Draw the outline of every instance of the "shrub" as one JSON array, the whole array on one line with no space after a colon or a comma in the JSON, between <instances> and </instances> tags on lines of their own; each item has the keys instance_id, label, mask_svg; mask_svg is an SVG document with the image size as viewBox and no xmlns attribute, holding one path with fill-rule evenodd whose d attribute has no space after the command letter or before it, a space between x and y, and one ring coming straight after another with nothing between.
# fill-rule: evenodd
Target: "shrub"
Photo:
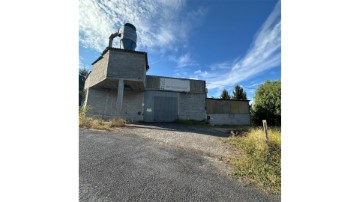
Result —
<instances>
[{"instance_id":1,"label":"shrub","mask_svg":"<svg viewBox=\"0 0 360 202\"><path fill-rule=\"evenodd\" d=\"M233 173L235 177L243 178L245 181L254 183L268 191L275 193L280 193L281 189L281 134L280 129L268 129L269 141L267 144L266 142L263 130L260 128L256 129L252 129L244 135L239 137L233 136L228 139L229 143L242 151L242 155L237 158L231 158L230 162L235 168Z\"/></svg>"},{"instance_id":2,"label":"shrub","mask_svg":"<svg viewBox=\"0 0 360 202\"><path fill-rule=\"evenodd\" d=\"M125 126L126 122L124 119L112 119L108 122L110 122L110 127L121 127Z\"/></svg>"},{"instance_id":3,"label":"shrub","mask_svg":"<svg viewBox=\"0 0 360 202\"><path fill-rule=\"evenodd\" d=\"M125 120L124 120L120 118L116 119L112 119L107 121L100 118L95 118L89 117L88 118L87 113L91 108L90 106L83 106L85 107L81 107L79 111L79 127L96 129L103 130L109 130L112 128L124 127L126 124Z\"/></svg>"}]
</instances>

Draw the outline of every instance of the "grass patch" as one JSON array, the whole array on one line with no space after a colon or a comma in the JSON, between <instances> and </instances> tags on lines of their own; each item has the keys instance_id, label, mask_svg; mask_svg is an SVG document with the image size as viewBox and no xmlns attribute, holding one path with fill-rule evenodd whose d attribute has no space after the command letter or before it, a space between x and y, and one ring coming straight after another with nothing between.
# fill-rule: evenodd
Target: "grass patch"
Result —
<instances>
[{"instance_id":1,"label":"grass patch","mask_svg":"<svg viewBox=\"0 0 360 202\"><path fill-rule=\"evenodd\" d=\"M86 115L87 111L90 110L90 107L86 106L87 107L82 107L79 111L79 127L84 128L88 128L102 130L111 130L112 128L116 128L123 127L126 125L126 121L123 119L118 119L104 120L99 118L95 118L89 117Z\"/></svg>"},{"instance_id":2,"label":"grass patch","mask_svg":"<svg viewBox=\"0 0 360 202\"><path fill-rule=\"evenodd\" d=\"M230 159L230 164L236 167L232 174L235 176L242 179L243 182L250 184L255 184L271 193L280 194L281 190L281 133L280 128L268 129L269 139L269 144L266 143L265 136L262 128L253 128L248 131L238 136L233 135L227 139L227 142L241 151L242 155L239 157L234 157Z\"/></svg>"}]
</instances>

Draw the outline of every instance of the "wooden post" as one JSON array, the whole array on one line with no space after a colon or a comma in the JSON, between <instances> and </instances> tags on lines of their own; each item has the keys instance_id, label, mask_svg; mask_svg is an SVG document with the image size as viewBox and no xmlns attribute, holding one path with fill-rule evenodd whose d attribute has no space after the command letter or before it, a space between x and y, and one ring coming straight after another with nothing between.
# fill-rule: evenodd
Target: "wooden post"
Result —
<instances>
[{"instance_id":1,"label":"wooden post","mask_svg":"<svg viewBox=\"0 0 360 202\"><path fill-rule=\"evenodd\" d=\"M267 121L266 120L262 120L264 130L266 139L267 144L268 142L268 138L267 125Z\"/></svg>"}]
</instances>

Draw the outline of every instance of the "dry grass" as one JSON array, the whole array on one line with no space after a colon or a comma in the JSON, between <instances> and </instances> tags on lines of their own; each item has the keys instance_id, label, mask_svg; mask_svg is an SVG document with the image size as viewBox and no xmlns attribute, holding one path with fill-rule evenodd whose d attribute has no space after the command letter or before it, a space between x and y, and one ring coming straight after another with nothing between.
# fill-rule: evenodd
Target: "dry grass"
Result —
<instances>
[{"instance_id":1,"label":"dry grass","mask_svg":"<svg viewBox=\"0 0 360 202\"><path fill-rule=\"evenodd\" d=\"M275 128L268 130L269 136L269 144L266 143L264 133L261 128L253 128L248 131L243 132L240 136L232 136L226 141L237 149L241 150L242 155L231 158L230 163L235 167L234 176L235 176L250 184L255 184L264 189L272 193L279 194L281 191L281 132L279 128Z\"/></svg>"},{"instance_id":2,"label":"dry grass","mask_svg":"<svg viewBox=\"0 0 360 202\"><path fill-rule=\"evenodd\" d=\"M81 108L79 112L79 127L84 128L88 128L102 130L110 130L114 128L124 127L126 125L126 121L122 119L118 119L104 120L99 118L95 118L89 117L86 115L87 111L91 108L87 107L85 108Z\"/></svg>"}]
</instances>

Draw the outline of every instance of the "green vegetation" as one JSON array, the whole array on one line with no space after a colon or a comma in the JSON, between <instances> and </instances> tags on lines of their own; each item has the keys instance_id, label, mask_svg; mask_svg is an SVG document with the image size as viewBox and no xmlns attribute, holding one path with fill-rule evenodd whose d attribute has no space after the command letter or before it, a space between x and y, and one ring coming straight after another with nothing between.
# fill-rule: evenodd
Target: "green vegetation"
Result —
<instances>
[{"instance_id":1,"label":"green vegetation","mask_svg":"<svg viewBox=\"0 0 360 202\"><path fill-rule=\"evenodd\" d=\"M84 89L85 81L89 73L89 69L88 71L84 66L83 68L79 69L79 106L81 106L84 95L83 90L84 92Z\"/></svg>"},{"instance_id":2,"label":"green vegetation","mask_svg":"<svg viewBox=\"0 0 360 202\"><path fill-rule=\"evenodd\" d=\"M232 157L230 159L230 164L236 167L232 174L236 177L240 178L243 182L256 185L274 194L280 194L281 190L281 132L279 128L268 129L269 139L268 145L266 142L264 132L261 128L253 128L245 132L240 132L239 136L231 136L226 141L235 148L241 151L241 155Z\"/></svg>"},{"instance_id":3,"label":"green vegetation","mask_svg":"<svg viewBox=\"0 0 360 202\"><path fill-rule=\"evenodd\" d=\"M81 107L79 111L79 127L86 128L96 129L103 130L110 130L114 128L124 127L126 124L125 120L121 119L117 119L105 120L98 118L93 118L89 117L86 115L87 111L91 109L91 107L87 106L83 106L85 107Z\"/></svg>"},{"instance_id":4,"label":"green vegetation","mask_svg":"<svg viewBox=\"0 0 360 202\"><path fill-rule=\"evenodd\" d=\"M274 126L281 126L281 80L270 82L272 81L266 81L257 88L254 99L254 103L251 109L251 113L254 125L261 125L263 120L267 120L267 124Z\"/></svg>"},{"instance_id":5,"label":"green vegetation","mask_svg":"<svg viewBox=\"0 0 360 202\"><path fill-rule=\"evenodd\" d=\"M232 95L231 99L243 99L247 100L247 96L246 93L243 88L238 85L236 85L233 91L233 97Z\"/></svg>"},{"instance_id":6,"label":"green vegetation","mask_svg":"<svg viewBox=\"0 0 360 202\"><path fill-rule=\"evenodd\" d=\"M230 99L230 96L227 90L225 89L224 89L221 94L220 97L220 99Z\"/></svg>"}]
</instances>

